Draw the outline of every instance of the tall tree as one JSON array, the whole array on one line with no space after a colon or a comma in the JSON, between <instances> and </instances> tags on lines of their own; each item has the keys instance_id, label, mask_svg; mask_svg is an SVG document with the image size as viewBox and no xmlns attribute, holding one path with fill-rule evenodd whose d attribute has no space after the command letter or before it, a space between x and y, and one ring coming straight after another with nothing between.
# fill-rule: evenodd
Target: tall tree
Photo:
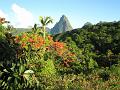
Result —
<instances>
[{"instance_id":1,"label":"tall tree","mask_svg":"<svg viewBox=\"0 0 120 90\"><path fill-rule=\"evenodd\" d=\"M40 16L39 18L42 25L43 32L43 36L45 40L45 36L47 35L45 35L46 31L46 27L48 24L53 22L52 18L47 16L48 17L44 17Z\"/></svg>"}]
</instances>

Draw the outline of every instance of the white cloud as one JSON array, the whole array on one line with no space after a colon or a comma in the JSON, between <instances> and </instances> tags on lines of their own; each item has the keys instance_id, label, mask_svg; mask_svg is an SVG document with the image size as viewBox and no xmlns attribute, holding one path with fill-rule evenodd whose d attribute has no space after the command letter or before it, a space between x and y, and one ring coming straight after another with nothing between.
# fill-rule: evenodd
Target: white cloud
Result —
<instances>
[{"instance_id":1,"label":"white cloud","mask_svg":"<svg viewBox=\"0 0 120 90\"><path fill-rule=\"evenodd\" d=\"M15 14L15 20L16 20L15 24L16 22L15 27L27 27L34 24L34 19L32 13L24 8L16 4L13 4L12 7L12 9Z\"/></svg>"},{"instance_id":2,"label":"white cloud","mask_svg":"<svg viewBox=\"0 0 120 90\"><path fill-rule=\"evenodd\" d=\"M4 18L2 17L6 18L7 17L7 13L6 15L1 9L0 11L0 17Z\"/></svg>"}]
</instances>

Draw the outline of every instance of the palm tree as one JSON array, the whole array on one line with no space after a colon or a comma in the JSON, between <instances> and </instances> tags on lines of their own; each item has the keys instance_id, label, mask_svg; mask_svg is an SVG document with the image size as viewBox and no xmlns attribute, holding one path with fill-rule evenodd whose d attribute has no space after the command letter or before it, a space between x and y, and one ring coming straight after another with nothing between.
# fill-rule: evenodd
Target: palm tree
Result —
<instances>
[{"instance_id":1,"label":"palm tree","mask_svg":"<svg viewBox=\"0 0 120 90\"><path fill-rule=\"evenodd\" d=\"M45 40L46 27L50 22L51 24L53 20L51 19L53 18L46 16L48 17L44 17L40 16L39 18L42 25L43 32L43 36Z\"/></svg>"},{"instance_id":2,"label":"palm tree","mask_svg":"<svg viewBox=\"0 0 120 90\"><path fill-rule=\"evenodd\" d=\"M32 29L33 33L36 33L37 31L37 24L34 24L34 27Z\"/></svg>"}]
</instances>

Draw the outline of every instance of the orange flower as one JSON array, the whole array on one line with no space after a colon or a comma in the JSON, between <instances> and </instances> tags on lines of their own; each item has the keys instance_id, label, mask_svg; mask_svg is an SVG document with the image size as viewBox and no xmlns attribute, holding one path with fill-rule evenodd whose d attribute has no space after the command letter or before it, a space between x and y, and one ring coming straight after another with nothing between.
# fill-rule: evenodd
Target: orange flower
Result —
<instances>
[{"instance_id":1,"label":"orange flower","mask_svg":"<svg viewBox=\"0 0 120 90\"><path fill-rule=\"evenodd\" d=\"M23 46L23 49L26 45L27 44L23 42L21 45L22 48Z\"/></svg>"},{"instance_id":2,"label":"orange flower","mask_svg":"<svg viewBox=\"0 0 120 90\"><path fill-rule=\"evenodd\" d=\"M37 37L37 41L41 41L40 42L45 40L41 37Z\"/></svg>"},{"instance_id":3,"label":"orange flower","mask_svg":"<svg viewBox=\"0 0 120 90\"><path fill-rule=\"evenodd\" d=\"M15 43L19 43L21 41L19 39L15 39Z\"/></svg>"},{"instance_id":4,"label":"orange flower","mask_svg":"<svg viewBox=\"0 0 120 90\"><path fill-rule=\"evenodd\" d=\"M14 40L16 42L14 43L19 43L20 41L20 40L19 36L16 36Z\"/></svg>"},{"instance_id":5,"label":"orange flower","mask_svg":"<svg viewBox=\"0 0 120 90\"><path fill-rule=\"evenodd\" d=\"M53 45L56 49L57 48L63 49L64 47L64 43L60 42L54 42Z\"/></svg>"},{"instance_id":6,"label":"orange flower","mask_svg":"<svg viewBox=\"0 0 120 90\"><path fill-rule=\"evenodd\" d=\"M30 38L28 40L30 43L34 43L34 40L31 38Z\"/></svg>"},{"instance_id":7,"label":"orange flower","mask_svg":"<svg viewBox=\"0 0 120 90\"><path fill-rule=\"evenodd\" d=\"M25 33L20 37L25 38L27 37L27 34Z\"/></svg>"},{"instance_id":8,"label":"orange flower","mask_svg":"<svg viewBox=\"0 0 120 90\"><path fill-rule=\"evenodd\" d=\"M53 36L52 38L49 34L48 37L48 38L51 42L53 40Z\"/></svg>"},{"instance_id":9,"label":"orange flower","mask_svg":"<svg viewBox=\"0 0 120 90\"><path fill-rule=\"evenodd\" d=\"M18 36L14 37L17 39L20 37Z\"/></svg>"},{"instance_id":10,"label":"orange flower","mask_svg":"<svg viewBox=\"0 0 120 90\"><path fill-rule=\"evenodd\" d=\"M75 54L73 53L69 53L68 56L75 56Z\"/></svg>"},{"instance_id":11,"label":"orange flower","mask_svg":"<svg viewBox=\"0 0 120 90\"><path fill-rule=\"evenodd\" d=\"M41 45L37 43L35 43L34 46L34 48L39 49Z\"/></svg>"},{"instance_id":12,"label":"orange flower","mask_svg":"<svg viewBox=\"0 0 120 90\"><path fill-rule=\"evenodd\" d=\"M58 55L61 56L63 55L64 51L59 51L61 50L57 51Z\"/></svg>"}]
</instances>

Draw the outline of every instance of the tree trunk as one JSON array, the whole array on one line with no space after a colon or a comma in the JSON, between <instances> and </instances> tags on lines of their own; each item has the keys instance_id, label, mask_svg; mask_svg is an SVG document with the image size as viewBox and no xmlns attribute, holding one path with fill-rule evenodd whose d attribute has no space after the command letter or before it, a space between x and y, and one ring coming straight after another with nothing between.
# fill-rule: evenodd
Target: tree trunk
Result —
<instances>
[{"instance_id":1,"label":"tree trunk","mask_svg":"<svg viewBox=\"0 0 120 90\"><path fill-rule=\"evenodd\" d=\"M45 36L46 30L45 26L43 26L43 35L45 41Z\"/></svg>"}]
</instances>

